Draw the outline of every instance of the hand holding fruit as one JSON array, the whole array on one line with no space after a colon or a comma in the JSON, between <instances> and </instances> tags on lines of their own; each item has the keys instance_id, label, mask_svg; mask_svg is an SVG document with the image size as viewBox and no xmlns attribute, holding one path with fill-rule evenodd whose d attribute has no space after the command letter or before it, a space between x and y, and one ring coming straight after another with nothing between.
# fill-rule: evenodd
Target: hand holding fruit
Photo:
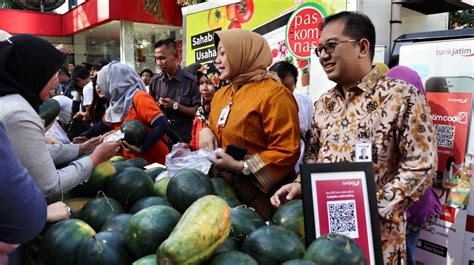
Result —
<instances>
[{"instance_id":1,"label":"hand holding fruit","mask_svg":"<svg viewBox=\"0 0 474 265\"><path fill-rule=\"evenodd\" d=\"M143 152L141 148L128 143L129 142L123 141L122 142L122 146L126 152L131 153L138 154L142 154Z\"/></svg>"},{"instance_id":2,"label":"hand holding fruit","mask_svg":"<svg viewBox=\"0 0 474 265\"><path fill-rule=\"evenodd\" d=\"M215 159L209 158L209 159L217 169L221 170L225 170L235 172L239 172L242 170L243 166L243 162L235 160L234 158L227 154L223 152L217 152L215 153L216 157Z\"/></svg>"}]
</instances>

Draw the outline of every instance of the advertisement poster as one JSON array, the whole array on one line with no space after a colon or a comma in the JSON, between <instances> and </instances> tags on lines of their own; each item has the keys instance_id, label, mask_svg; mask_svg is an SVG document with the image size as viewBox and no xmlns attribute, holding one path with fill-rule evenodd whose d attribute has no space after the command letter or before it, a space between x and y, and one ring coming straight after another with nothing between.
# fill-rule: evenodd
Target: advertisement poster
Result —
<instances>
[{"instance_id":1,"label":"advertisement poster","mask_svg":"<svg viewBox=\"0 0 474 265\"><path fill-rule=\"evenodd\" d=\"M471 113L472 105L472 94L474 90L474 39L453 40L419 43L400 47L400 57L399 64L410 67L419 74L424 84L431 110L437 136L439 161L436 185L438 193L444 206L442 212L434 225L426 227L422 232L415 253L418 264L471 264L462 261L472 259L472 251L465 252L474 246L473 238L468 229L473 230L469 223L472 217L468 217L468 209L472 209L472 198L470 203L469 200L472 192L471 161L467 159L474 153L474 129L470 128L473 118Z\"/></svg>"},{"instance_id":2,"label":"advertisement poster","mask_svg":"<svg viewBox=\"0 0 474 265\"><path fill-rule=\"evenodd\" d=\"M293 63L300 70L298 88L308 86L310 80L309 61L311 49L318 45L320 34L320 26L325 16L346 10L346 0L281 0L277 1L271 0L243 0L226 6L216 7L185 15L186 30L185 35L185 64L188 65L195 62L203 63L213 61L217 55L214 49L212 32L236 28L249 29L262 35L267 39L272 50L273 62L285 60Z\"/></svg>"},{"instance_id":3,"label":"advertisement poster","mask_svg":"<svg viewBox=\"0 0 474 265\"><path fill-rule=\"evenodd\" d=\"M316 232L316 237L330 233L334 233L343 234L354 239L361 247L371 264L374 264L374 257L372 241L372 232L368 200L367 189L364 172L344 172L344 174L340 173L327 173L321 174L315 181L312 174L312 181L316 191L313 195Z\"/></svg>"},{"instance_id":4,"label":"advertisement poster","mask_svg":"<svg viewBox=\"0 0 474 265\"><path fill-rule=\"evenodd\" d=\"M431 109L431 113L436 135L438 150L438 171L444 171L447 167L447 162L450 157L453 159L452 163L459 165L464 161L470 117L472 93L459 93L427 92L426 97Z\"/></svg>"}]
</instances>

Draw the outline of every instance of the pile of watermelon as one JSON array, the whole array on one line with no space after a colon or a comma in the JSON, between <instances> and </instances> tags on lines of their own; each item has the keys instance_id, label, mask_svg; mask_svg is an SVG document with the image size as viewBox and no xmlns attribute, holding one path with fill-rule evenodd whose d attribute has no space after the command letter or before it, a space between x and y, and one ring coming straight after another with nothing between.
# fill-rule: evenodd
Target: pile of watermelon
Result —
<instances>
[{"instance_id":1,"label":"pile of watermelon","mask_svg":"<svg viewBox=\"0 0 474 265\"><path fill-rule=\"evenodd\" d=\"M96 166L89 180L72 191L55 200L62 199L71 209L71 218L57 223L48 225L39 237L25 247L25 256L30 260L21 264L72 264L88 265L111 264L117 265L186 264L269 264L367 264L364 254L358 245L350 238L340 235L330 234L317 239L306 249L304 242L304 228L302 200L295 200L281 207L274 215L270 222L266 222L254 211L238 201L235 190L224 179L212 178L194 169L184 169L172 178L165 177L154 183L154 179L164 169L156 168L144 170L147 162L140 158L126 160L122 157L115 157L110 160Z\"/></svg>"}]
</instances>

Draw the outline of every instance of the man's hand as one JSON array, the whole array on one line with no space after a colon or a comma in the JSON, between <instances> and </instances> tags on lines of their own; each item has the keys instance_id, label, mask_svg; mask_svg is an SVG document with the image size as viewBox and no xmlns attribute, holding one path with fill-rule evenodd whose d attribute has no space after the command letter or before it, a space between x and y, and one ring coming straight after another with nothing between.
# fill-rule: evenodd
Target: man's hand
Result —
<instances>
[{"instance_id":1,"label":"man's hand","mask_svg":"<svg viewBox=\"0 0 474 265\"><path fill-rule=\"evenodd\" d=\"M74 52L69 46L62 44L60 44L56 46L56 50L57 49L65 54L73 54Z\"/></svg>"},{"instance_id":2,"label":"man's hand","mask_svg":"<svg viewBox=\"0 0 474 265\"><path fill-rule=\"evenodd\" d=\"M216 159L209 158L209 159L217 169L221 170L225 170L235 172L240 172L243 168L243 162L239 161L236 160L229 155L223 152L216 152Z\"/></svg>"},{"instance_id":3,"label":"man's hand","mask_svg":"<svg viewBox=\"0 0 474 265\"><path fill-rule=\"evenodd\" d=\"M102 142L103 138L102 136L96 136L98 137L91 138L91 139L84 142L80 145L79 155L88 154L92 153L97 146ZM77 137L73 139L75 140Z\"/></svg>"},{"instance_id":4,"label":"man's hand","mask_svg":"<svg viewBox=\"0 0 474 265\"><path fill-rule=\"evenodd\" d=\"M175 101L172 99L168 98L164 98L160 97L158 101L158 104L160 108L171 109L173 108L173 105Z\"/></svg>"},{"instance_id":5,"label":"man's hand","mask_svg":"<svg viewBox=\"0 0 474 265\"><path fill-rule=\"evenodd\" d=\"M111 158L116 155L116 154L120 149L120 143L118 142L104 142L97 146L93 152L90 156L93 162L94 166Z\"/></svg>"},{"instance_id":6,"label":"man's hand","mask_svg":"<svg viewBox=\"0 0 474 265\"><path fill-rule=\"evenodd\" d=\"M122 147L126 152L131 153L137 154L141 154L143 153L141 149L141 148L138 147L128 143L129 142L123 141L122 142Z\"/></svg>"},{"instance_id":7,"label":"man's hand","mask_svg":"<svg viewBox=\"0 0 474 265\"><path fill-rule=\"evenodd\" d=\"M212 150L215 150L217 146L218 146L216 137L215 136L212 131L208 128L204 128L199 131L199 149L208 148Z\"/></svg>"},{"instance_id":8,"label":"man's hand","mask_svg":"<svg viewBox=\"0 0 474 265\"><path fill-rule=\"evenodd\" d=\"M281 206L283 204L294 199L301 197L301 184L299 183L291 183L283 186L278 190L275 193L270 199L271 202L273 206L277 208Z\"/></svg>"}]
</instances>

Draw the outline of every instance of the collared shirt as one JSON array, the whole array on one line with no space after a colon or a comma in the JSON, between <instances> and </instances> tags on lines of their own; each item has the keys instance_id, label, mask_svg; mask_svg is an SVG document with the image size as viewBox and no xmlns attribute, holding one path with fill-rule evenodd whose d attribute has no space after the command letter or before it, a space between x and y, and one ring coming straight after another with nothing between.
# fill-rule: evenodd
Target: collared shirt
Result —
<instances>
[{"instance_id":1,"label":"collared shirt","mask_svg":"<svg viewBox=\"0 0 474 265\"><path fill-rule=\"evenodd\" d=\"M346 97L340 85L326 92L316 103L309 142L305 152L305 161L321 163L352 162L356 160L355 155L356 143L365 138L372 143L372 157L377 194L378 210L380 216L382 240L385 264L396 264L396 259L401 258L405 259L405 212L411 202L418 200L431 183L437 164L437 155L434 131L428 105L424 96L414 87L402 81L385 77L375 67L355 86L350 88Z\"/></svg>"},{"instance_id":2,"label":"collared shirt","mask_svg":"<svg viewBox=\"0 0 474 265\"><path fill-rule=\"evenodd\" d=\"M150 94L157 102L160 97L173 99L181 105L188 107L193 107L197 108L200 104L200 95L196 80L194 76L179 68L175 75L171 76L163 72L152 78L150 82ZM163 112L171 122L172 128L182 137L185 142L189 142L191 139L192 126L194 118L188 117L180 112L170 109L164 109Z\"/></svg>"}]
</instances>

